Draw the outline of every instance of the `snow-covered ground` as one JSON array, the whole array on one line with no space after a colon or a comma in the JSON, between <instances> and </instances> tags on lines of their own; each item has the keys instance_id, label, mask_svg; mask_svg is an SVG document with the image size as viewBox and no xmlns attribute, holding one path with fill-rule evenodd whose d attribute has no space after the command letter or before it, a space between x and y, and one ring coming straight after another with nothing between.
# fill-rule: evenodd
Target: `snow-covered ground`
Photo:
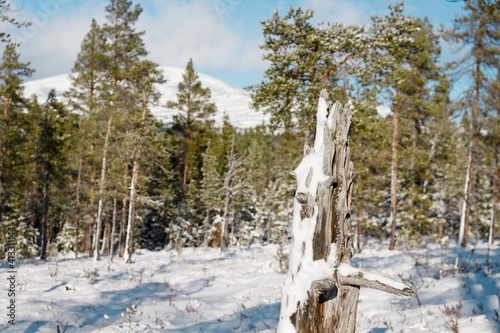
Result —
<instances>
[{"instance_id":1,"label":"snow-covered ground","mask_svg":"<svg viewBox=\"0 0 500 333\"><path fill-rule=\"evenodd\" d=\"M16 326L7 324L7 263L3 262L0 271L1 313L0 332L57 332L57 324L65 332L209 332L213 333L236 332L274 332L278 324L281 290L285 275L279 272L278 247L274 245L262 246L254 245L249 248L231 249L223 255L216 249L185 249L179 253L174 250L152 252L140 250L136 253L132 264L125 264L118 258L110 265L106 257L98 263L85 257L75 260L69 255L44 262L33 260L20 260L16 262ZM453 324L463 333L500 332L499 305L500 275L500 247L489 250L484 246L477 246L474 250L451 247L443 248L433 245L426 249L407 252L387 251L385 246L372 246L354 257L354 265L369 271L395 278L411 279L418 290L418 298L399 297L375 290L361 289L358 308L358 332L453 332Z\"/></svg>"},{"instance_id":2,"label":"snow-covered ground","mask_svg":"<svg viewBox=\"0 0 500 333\"><path fill-rule=\"evenodd\" d=\"M245 90L233 88L228 84L211 76L202 73L198 73L200 80L204 87L210 88L212 96L211 101L215 103L217 107L217 112L213 118L219 127L223 122L224 115L227 115L232 125L238 128L252 128L267 122L269 122L269 117L261 112L256 111L250 108L251 99L249 93ZM178 83L182 81L182 76L186 69L174 67L162 66L160 68L163 72L166 80L165 84L157 85L158 90L162 96L157 106L152 106L151 110L153 115L165 122L170 122L177 111L166 108L166 102L172 100L176 100L177 87ZM51 89L55 89L57 96L61 96L64 92L68 90L71 84L69 74L65 74L52 77L30 81L25 83L25 96L30 98L33 94L37 95L40 102L45 101Z\"/></svg>"}]
</instances>

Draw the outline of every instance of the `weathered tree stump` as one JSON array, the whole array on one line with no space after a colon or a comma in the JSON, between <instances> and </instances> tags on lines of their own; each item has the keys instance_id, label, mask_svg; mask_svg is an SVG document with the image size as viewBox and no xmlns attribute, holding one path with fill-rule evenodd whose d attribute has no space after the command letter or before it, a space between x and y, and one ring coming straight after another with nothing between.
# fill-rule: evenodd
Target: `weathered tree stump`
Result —
<instances>
[{"instance_id":1,"label":"weathered tree stump","mask_svg":"<svg viewBox=\"0 0 500 333\"><path fill-rule=\"evenodd\" d=\"M401 295L415 295L414 289L404 284L373 274L364 272L351 266L351 244L352 240L350 210L354 170L350 157L348 136L352 115L351 109L338 103L328 106L328 94L323 90L320 97L317 114L317 126L314 147L305 146L303 159L294 172L297 180L297 189L294 206L292 231L293 235L290 257L289 271L284 284L278 333L336 332L343 333L355 332L357 304L360 286L374 288Z\"/></svg>"}]
</instances>

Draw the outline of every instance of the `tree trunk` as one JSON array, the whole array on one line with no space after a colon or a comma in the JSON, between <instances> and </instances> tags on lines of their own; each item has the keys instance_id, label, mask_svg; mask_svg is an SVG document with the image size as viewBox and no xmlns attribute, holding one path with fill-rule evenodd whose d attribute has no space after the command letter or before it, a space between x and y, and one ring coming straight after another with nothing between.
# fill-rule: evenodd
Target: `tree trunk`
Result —
<instances>
[{"instance_id":1,"label":"tree trunk","mask_svg":"<svg viewBox=\"0 0 500 333\"><path fill-rule=\"evenodd\" d=\"M40 233L41 237L40 260L47 260L47 252L49 232L48 212L49 206L48 190L49 182L49 178L48 171L45 171L43 188L42 191L42 199L41 222L41 229Z\"/></svg>"},{"instance_id":2,"label":"tree trunk","mask_svg":"<svg viewBox=\"0 0 500 333\"><path fill-rule=\"evenodd\" d=\"M138 183L141 152L140 147L137 147L134 151L132 178L131 177L130 194L129 207L126 238L125 246L124 261L129 264L131 261L133 250L133 236L135 221L135 211L137 192L136 188Z\"/></svg>"},{"instance_id":3,"label":"tree trunk","mask_svg":"<svg viewBox=\"0 0 500 333\"><path fill-rule=\"evenodd\" d=\"M113 200L113 206L112 221L112 225L110 239L109 253L109 257L111 262L113 261L114 251L114 236L116 231L116 227L117 207L117 201L116 196Z\"/></svg>"},{"instance_id":4,"label":"tree trunk","mask_svg":"<svg viewBox=\"0 0 500 333\"><path fill-rule=\"evenodd\" d=\"M96 261L100 260L100 247L99 247L101 235L102 223L102 218L104 207L104 196L106 177L107 159L107 155L109 147L109 140L111 132L113 117L113 115L111 114L108 121L103 151L103 154L101 170L101 177L99 187L99 199L97 217L97 222L95 242L94 243L95 255L94 259Z\"/></svg>"},{"instance_id":5,"label":"tree trunk","mask_svg":"<svg viewBox=\"0 0 500 333\"><path fill-rule=\"evenodd\" d=\"M322 91L318 107L316 136L313 149L306 145L302 161L294 172L297 180L297 191L295 197L292 227L293 239L290 257L289 271L283 287L280 320L278 327L278 333L321 333L325 332L348 333L355 332L357 304L360 286L378 289L401 295L415 295L415 290L399 282L386 283L387 279L363 272L351 266L351 245L352 240L350 210L354 173L349 151L348 134L353 111L348 107L342 107L338 102L329 108L327 104L327 93Z\"/></svg>"},{"instance_id":6,"label":"tree trunk","mask_svg":"<svg viewBox=\"0 0 500 333\"><path fill-rule=\"evenodd\" d=\"M81 216L81 207L80 203L81 187L81 181L82 169L83 159L81 155L79 159L78 171L76 189L76 205L75 228L75 237L74 244L75 260L78 256L78 254L79 248L78 250L79 236L79 232Z\"/></svg>"},{"instance_id":7,"label":"tree trunk","mask_svg":"<svg viewBox=\"0 0 500 333\"><path fill-rule=\"evenodd\" d=\"M210 218L210 207L207 207L206 209L206 213L205 220L203 226L204 241L203 244L204 247L208 247L209 240L209 236Z\"/></svg>"},{"instance_id":8,"label":"tree trunk","mask_svg":"<svg viewBox=\"0 0 500 333\"><path fill-rule=\"evenodd\" d=\"M389 250L394 250L396 241L395 238L396 227L397 209L397 185L398 153L399 139L398 135L399 117L399 107L397 102L398 94L398 90L396 86L396 93L394 98L393 107L393 130L392 153L391 180L391 212L390 216L391 224L391 232L390 239Z\"/></svg>"},{"instance_id":9,"label":"tree trunk","mask_svg":"<svg viewBox=\"0 0 500 333\"><path fill-rule=\"evenodd\" d=\"M91 175L90 188L90 196L89 200L90 212L90 220L86 223L85 234L85 238L84 251L89 253L89 257L93 257L93 248L92 244L93 230L95 222L94 204L95 202L95 177L93 171Z\"/></svg>"},{"instance_id":10,"label":"tree trunk","mask_svg":"<svg viewBox=\"0 0 500 333\"><path fill-rule=\"evenodd\" d=\"M141 151L142 147L140 141L139 141L134 149L133 156L133 166L131 183L130 190L129 211L127 227L127 231L125 249L125 262L130 264L131 260L133 251L133 235L135 223L135 215L137 196L137 187L139 179L139 172L141 157L142 152ZM142 98L143 106L141 118L141 124L144 124L147 116L148 104L148 96L145 89L142 93ZM137 134L140 136L140 133Z\"/></svg>"},{"instance_id":11,"label":"tree trunk","mask_svg":"<svg viewBox=\"0 0 500 333\"><path fill-rule=\"evenodd\" d=\"M127 196L122 197L122 214L120 225L119 247L119 256L121 259L124 255L125 251L126 231L126 226L125 226L127 219Z\"/></svg>"},{"instance_id":12,"label":"tree trunk","mask_svg":"<svg viewBox=\"0 0 500 333\"><path fill-rule=\"evenodd\" d=\"M228 161L228 169L224 181L224 186L225 194L224 205L223 222L222 231L221 248L221 252L225 252L229 244L229 212L232 196L232 183L236 165L235 166L234 149L234 141L235 139L233 134L232 141Z\"/></svg>"},{"instance_id":13,"label":"tree trunk","mask_svg":"<svg viewBox=\"0 0 500 333\"><path fill-rule=\"evenodd\" d=\"M183 185L184 187L187 183L188 177L189 157L190 141L189 133L189 129L187 129L187 132L185 142L185 150L186 150L184 158L184 162L183 179Z\"/></svg>"},{"instance_id":14,"label":"tree trunk","mask_svg":"<svg viewBox=\"0 0 500 333\"><path fill-rule=\"evenodd\" d=\"M490 226L489 234L489 238L488 242L490 246L494 244L495 238L495 222L497 218L498 194L499 167L499 157L498 146L493 154L495 154L494 159L493 183L492 204L492 216Z\"/></svg>"},{"instance_id":15,"label":"tree trunk","mask_svg":"<svg viewBox=\"0 0 500 333\"><path fill-rule=\"evenodd\" d=\"M111 221L106 221L104 231L103 241L101 247L101 254L103 254L107 252L105 251L109 252L110 245L111 225Z\"/></svg>"},{"instance_id":16,"label":"tree trunk","mask_svg":"<svg viewBox=\"0 0 500 333\"><path fill-rule=\"evenodd\" d=\"M479 98L480 76L480 68L481 64L480 60L476 60L475 69L475 83L473 95L473 102L471 120L471 130L470 137L469 156L465 184L463 205L462 210L459 234L459 244L463 247L467 247L468 236L468 232L470 221L470 216L472 200L472 196L474 187L475 156L477 133L477 121L479 114Z\"/></svg>"},{"instance_id":17,"label":"tree trunk","mask_svg":"<svg viewBox=\"0 0 500 333\"><path fill-rule=\"evenodd\" d=\"M327 94L323 90L318 108L316 137L313 148L305 147L305 156L295 171L297 182L297 192L295 198L293 224L293 239L289 272L285 282L278 332L338 332L347 333L355 331L357 302L359 293L359 287L351 286L333 286L326 288L314 288L314 281L334 277L334 269L342 262L351 264L350 212L349 214L353 177L353 165L349 158L348 133L352 116L350 108L344 108L337 102L329 111L327 107ZM308 285L314 290L304 292L299 285ZM331 275L312 273L322 271L321 266L327 271L331 271ZM315 289L323 289L318 294Z\"/></svg>"}]
</instances>

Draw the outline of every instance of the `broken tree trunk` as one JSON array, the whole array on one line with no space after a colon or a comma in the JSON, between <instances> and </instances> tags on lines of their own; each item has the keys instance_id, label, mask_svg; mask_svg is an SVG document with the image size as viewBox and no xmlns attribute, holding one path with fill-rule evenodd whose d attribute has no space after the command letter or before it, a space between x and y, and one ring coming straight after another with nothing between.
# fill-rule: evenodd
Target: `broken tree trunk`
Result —
<instances>
[{"instance_id":1,"label":"broken tree trunk","mask_svg":"<svg viewBox=\"0 0 500 333\"><path fill-rule=\"evenodd\" d=\"M352 255L351 248L352 239L350 215L350 206L354 173L349 150L348 135L352 114L350 107L344 107L337 103L329 107L327 103L328 97L326 91L322 91L318 106L316 135L314 147L310 148L306 145L303 159L294 172L297 182L292 225L293 239L291 248L289 270L283 289L283 294L278 332L283 333L298 332L302 333L323 332L335 332L344 333L355 332L357 304L360 286L378 289L400 295L415 295L415 291L407 285L373 274L367 273L351 266Z\"/></svg>"}]
</instances>

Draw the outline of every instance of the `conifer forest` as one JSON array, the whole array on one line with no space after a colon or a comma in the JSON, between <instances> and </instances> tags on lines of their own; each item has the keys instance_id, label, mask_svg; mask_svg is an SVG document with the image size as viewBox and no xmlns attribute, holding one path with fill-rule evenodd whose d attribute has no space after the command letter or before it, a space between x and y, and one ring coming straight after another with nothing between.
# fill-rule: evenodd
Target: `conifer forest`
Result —
<instances>
[{"instance_id":1,"label":"conifer forest","mask_svg":"<svg viewBox=\"0 0 500 333\"><path fill-rule=\"evenodd\" d=\"M447 25L434 26L428 18L408 16L403 2L390 2L383 15L372 16L369 25L346 25L335 22L315 23L313 11L294 6L261 20L263 58L268 66L261 80L244 88L252 101L249 107L265 115L261 124L243 129L230 121L231 110L218 110L209 87L201 82L195 53L187 62L174 99L163 101L160 88L170 80L158 64L149 59L143 32L136 27L143 11L140 0L109 0L103 11L105 20L91 20L69 76L70 87L62 94L26 95L25 84L37 69L21 59L20 48L8 33L0 32L2 55L0 62L0 260L7 260L10 245L16 248L16 259L51 264L59 255L72 261L88 258L90 262L107 262L109 272L112 263L134 264L138 254L153 252L154 260L166 249L172 253L224 253L254 246L271 246L280 272L288 270L288 249L293 238L292 223L297 181L292 175L309 146L314 145L318 100L324 88L332 101L338 101L352 110L353 116L349 134L350 158L354 166L352 202L350 212L353 253L362 254L375 245L384 253L402 253L434 246L443 248L456 243L456 252L479 243L490 248L498 247L500 218L498 197L500 157L500 2L485 0L471 0L455 3L465 10ZM21 27L31 23L17 20L9 0L0 0L0 16L4 24ZM460 54L453 63L442 59L443 44L452 45ZM232 321L230 331L261 332L267 327L241 328ZM152 107L172 115L168 122L154 116ZM133 305L126 308L129 332L136 310ZM464 322L449 320L446 325L454 333ZM205 325L175 332L211 331ZM216 122L214 116L226 112L222 122ZM497 298L497 327L500 327ZM9 235L16 229L15 240Z\"/></svg>"}]
</instances>

